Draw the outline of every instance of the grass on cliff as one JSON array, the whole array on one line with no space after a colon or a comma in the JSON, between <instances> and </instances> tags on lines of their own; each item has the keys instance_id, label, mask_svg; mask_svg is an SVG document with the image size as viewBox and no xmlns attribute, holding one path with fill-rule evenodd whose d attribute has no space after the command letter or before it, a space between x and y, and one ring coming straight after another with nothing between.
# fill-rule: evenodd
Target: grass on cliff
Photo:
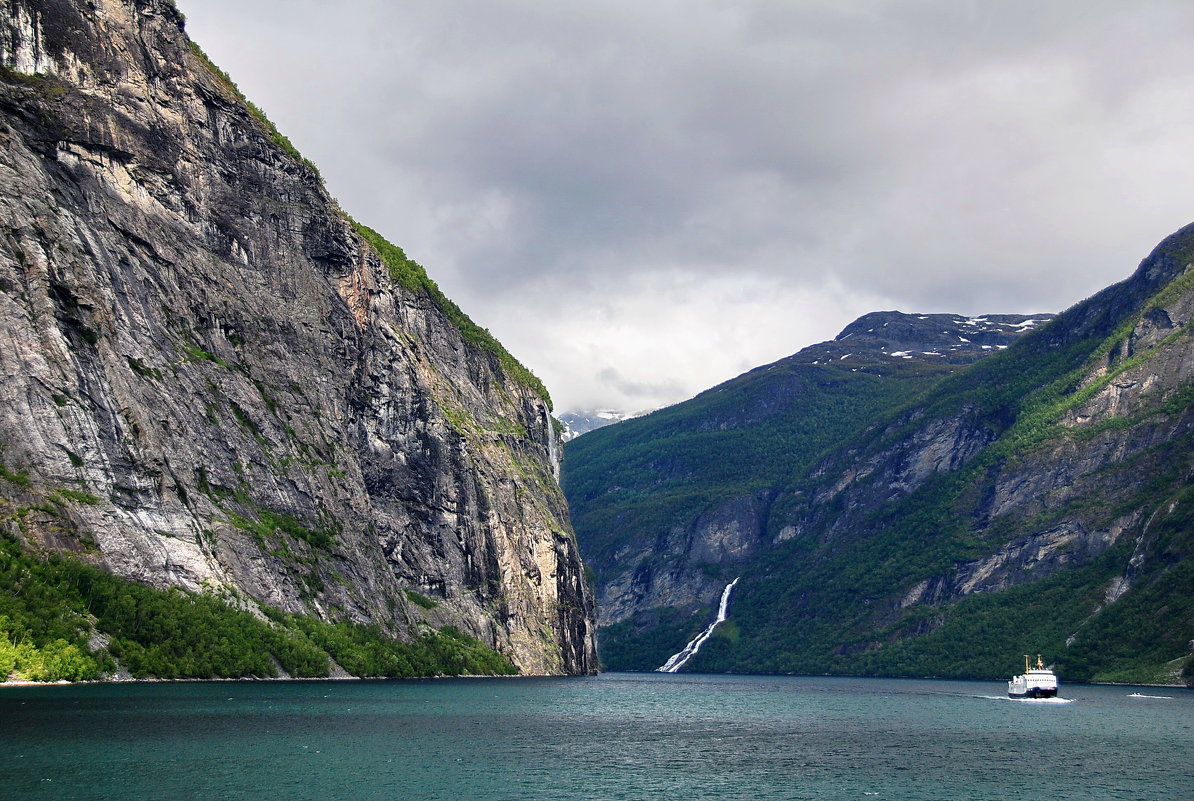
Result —
<instances>
[{"instance_id":1,"label":"grass on cliff","mask_svg":"<svg viewBox=\"0 0 1194 801\"><path fill-rule=\"evenodd\" d=\"M425 292L438 306L461 333L465 340L496 358L507 375L517 382L529 388L551 408L550 396L542 382L513 356L504 347L488 330L476 324L450 299L441 291L422 266L408 257L402 249L386 240L382 234L347 217L357 233L370 244L379 255L395 282L413 292ZM262 127L271 141L298 163L306 166L318 179L322 180L315 164L303 156L286 136L282 134L262 110L248 99L226 72L219 68L195 41L188 41L191 51L201 63L245 108Z\"/></svg>"},{"instance_id":2,"label":"grass on cliff","mask_svg":"<svg viewBox=\"0 0 1194 801\"><path fill-rule=\"evenodd\" d=\"M111 673L118 663L138 679L277 677L280 669L292 677L328 677L333 659L353 675L375 677L515 674L518 670L505 658L478 641L451 628L428 630L410 643L394 639L375 627L343 622L331 624L312 617L268 610L270 621L235 608L213 594L156 589L123 580L66 556L50 555L43 559L25 552L14 539L0 535L0 679L13 675L30 681L95 680ZM107 638L107 646L93 651L88 642L97 630Z\"/></svg>"},{"instance_id":3,"label":"grass on cliff","mask_svg":"<svg viewBox=\"0 0 1194 801\"><path fill-rule=\"evenodd\" d=\"M552 404L549 393L541 381L512 355L506 349L488 330L478 325L441 291L422 266L408 257L402 248L391 243L375 230L347 217L355 231L375 250L386 267L392 280L412 292L422 292L432 299L459 331L466 341L495 357L505 373L518 383L528 388L544 401L550 410Z\"/></svg>"},{"instance_id":4,"label":"grass on cliff","mask_svg":"<svg viewBox=\"0 0 1194 801\"><path fill-rule=\"evenodd\" d=\"M226 89L236 97L250 114L262 127L271 141L293 159L306 167L319 179L319 171L315 164L304 157L285 135L283 135L261 109L249 100L227 74L212 61L197 43L189 40L190 49L203 65Z\"/></svg>"}]
</instances>

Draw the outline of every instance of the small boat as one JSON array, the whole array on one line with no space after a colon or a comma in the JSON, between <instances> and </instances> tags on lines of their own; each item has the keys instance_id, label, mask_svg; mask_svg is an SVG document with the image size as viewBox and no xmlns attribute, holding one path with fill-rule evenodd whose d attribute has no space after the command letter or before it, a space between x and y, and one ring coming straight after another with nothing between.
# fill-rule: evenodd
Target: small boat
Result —
<instances>
[{"instance_id":1,"label":"small boat","mask_svg":"<svg viewBox=\"0 0 1194 801\"><path fill-rule=\"evenodd\" d=\"M1040 655L1038 655L1035 666L1030 666L1029 656L1025 654L1025 672L1015 677L1008 682L1008 694L1010 698L1056 698L1058 685L1055 674L1044 665Z\"/></svg>"}]
</instances>

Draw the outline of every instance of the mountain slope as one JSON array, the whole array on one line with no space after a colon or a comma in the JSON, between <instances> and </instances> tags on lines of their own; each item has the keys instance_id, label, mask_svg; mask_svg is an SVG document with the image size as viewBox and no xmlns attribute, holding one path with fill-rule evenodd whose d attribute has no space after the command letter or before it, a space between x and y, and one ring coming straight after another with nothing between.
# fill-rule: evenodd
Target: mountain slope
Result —
<instances>
[{"instance_id":1,"label":"mountain slope","mask_svg":"<svg viewBox=\"0 0 1194 801\"><path fill-rule=\"evenodd\" d=\"M1194 228L1187 228L1163 242L1130 279L1090 298L1001 351L935 382L921 396L901 398L810 462L801 463L755 524L759 544L747 559L712 566L699 591L673 594L684 602L633 606L603 634L604 657L627 667L651 668L705 623L715 591L739 574L729 620L690 664L692 669L993 677L1012 670L1021 652L1046 652L1069 679L1175 681L1189 658L1194 629L1190 576L1191 397ZM575 514L585 553L598 553L611 534L588 528L583 514ZM636 566L637 575L665 568L674 549ZM617 579L605 583L600 559L594 559L602 601Z\"/></svg>"},{"instance_id":2,"label":"mountain slope","mask_svg":"<svg viewBox=\"0 0 1194 801\"><path fill-rule=\"evenodd\" d=\"M726 573L789 536L767 531L772 505L821 455L886 410L908 401L962 365L1006 347L1024 332L1047 321L1052 315L967 317L876 312L853 322L833 341L811 346L788 358L754 370L676 406L585 435L567 444L562 479L588 564L596 571L601 624L608 627L645 614L645 626L656 628L653 610L683 610L678 625L688 627L687 613L719 595ZM607 665L624 667L617 656L624 628L607 629L602 641ZM654 654L662 653L678 635L664 626Z\"/></svg>"},{"instance_id":3,"label":"mountain slope","mask_svg":"<svg viewBox=\"0 0 1194 801\"><path fill-rule=\"evenodd\" d=\"M402 251L342 213L311 166L185 37L182 18L168 0L3 0L0 4L0 173L0 458L4 529L27 550L66 552L124 578L155 586L214 592L259 615L258 606L329 622L367 624L406 641L451 626L502 653L525 673L577 673L594 668L591 608L563 497L553 479L558 444L543 386L490 336L470 321Z\"/></svg>"}]
</instances>

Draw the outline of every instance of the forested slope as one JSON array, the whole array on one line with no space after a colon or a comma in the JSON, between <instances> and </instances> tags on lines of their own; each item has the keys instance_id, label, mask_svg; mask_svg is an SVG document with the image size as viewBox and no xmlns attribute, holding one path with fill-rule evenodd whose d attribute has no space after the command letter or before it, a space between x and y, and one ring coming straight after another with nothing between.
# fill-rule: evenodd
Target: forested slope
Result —
<instances>
[{"instance_id":1,"label":"forested slope","mask_svg":"<svg viewBox=\"0 0 1194 801\"><path fill-rule=\"evenodd\" d=\"M614 500L626 491L620 478L603 488L574 479L603 457L615 431L623 454L638 435L642 464L672 464L670 440L617 426L582 437L569 445L565 484L603 602L612 595L614 613L603 607L603 657L609 666L652 669L708 622L711 604L725 582L741 574L726 623L689 666L699 670L993 677L1011 672L1023 652L1044 652L1072 680L1176 681L1188 662L1194 631L1190 568L1191 386L1192 228L1166 239L1129 280L1109 288L999 351L944 376L926 376L913 391L880 396L854 373L842 385L842 405L857 404L828 427L820 412L790 422L813 448L828 440L828 449L786 454L786 480L765 482L753 515L753 545L734 558L704 561L704 578L664 592L633 594L660 574L672 575L694 538L663 517L646 526ZM772 459L744 436L736 463L750 477ZM682 404L669 430L695 425ZM651 485L635 484L644 505L651 504ZM688 519L710 514L697 497ZM771 453L788 444L764 435Z\"/></svg>"}]
</instances>

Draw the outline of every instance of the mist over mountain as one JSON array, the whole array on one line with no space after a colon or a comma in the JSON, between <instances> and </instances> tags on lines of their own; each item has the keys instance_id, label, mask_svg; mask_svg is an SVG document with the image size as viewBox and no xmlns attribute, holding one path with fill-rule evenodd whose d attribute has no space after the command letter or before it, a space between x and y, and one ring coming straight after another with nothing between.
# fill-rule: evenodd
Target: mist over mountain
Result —
<instances>
[{"instance_id":1,"label":"mist over mountain","mask_svg":"<svg viewBox=\"0 0 1194 801\"><path fill-rule=\"evenodd\" d=\"M565 443L585 433L626 420L636 418L648 414L651 410L631 412L612 409L598 409L596 410L571 410L558 415L557 418L564 428L561 438Z\"/></svg>"}]
</instances>

